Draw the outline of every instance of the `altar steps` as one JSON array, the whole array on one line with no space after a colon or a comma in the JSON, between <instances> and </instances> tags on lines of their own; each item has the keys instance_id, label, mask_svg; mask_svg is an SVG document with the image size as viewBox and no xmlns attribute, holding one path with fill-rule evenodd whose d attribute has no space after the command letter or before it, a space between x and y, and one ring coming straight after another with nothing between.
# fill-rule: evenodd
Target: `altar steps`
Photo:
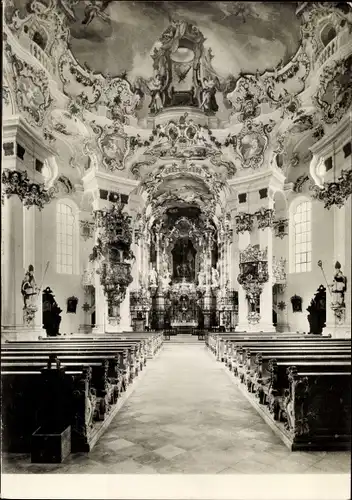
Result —
<instances>
[{"instance_id":1,"label":"altar steps","mask_svg":"<svg viewBox=\"0 0 352 500\"><path fill-rule=\"evenodd\" d=\"M170 344L197 344L204 343L204 341L202 341L198 340L198 336L189 334L176 334L178 335L174 335L170 336L170 340L165 341L165 343Z\"/></svg>"}]
</instances>

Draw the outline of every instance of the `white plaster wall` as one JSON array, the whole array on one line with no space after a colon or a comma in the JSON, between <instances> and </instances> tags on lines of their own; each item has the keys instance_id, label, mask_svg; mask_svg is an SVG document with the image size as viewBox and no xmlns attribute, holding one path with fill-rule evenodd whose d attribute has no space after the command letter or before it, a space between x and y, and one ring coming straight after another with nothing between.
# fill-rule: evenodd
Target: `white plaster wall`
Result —
<instances>
[{"instance_id":1,"label":"white plaster wall","mask_svg":"<svg viewBox=\"0 0 352 500\"><path fill-rule=\"evenodd\" d=\"M61 316L60 333L77 333L80 325L85 323L85 315L82 306L85 301L84 291L81 282L84 266L84 262L88 249L83 247L81 238L78 239L80 249L79 264L75 274L61 274L56 272L56 203L52 202L43 209L42 216L43 230L42 249L43 269L47 261L51 261L43 284L43 290L49 285L53 291L56 300L59 306L63 310ZM67 313L67 298L75 295L78 299L78 304L76 314L71 313Z\"/></svg>"},{"instance_id":2,"label":"white plaster wall","mask_svg":"<svg viewBox=\"0 0 352 500\"><path fill-rule=\"evenodd\" d=\"M332 211L326 210L322 202L312 201L312 265L311 272L299 273L291 273L288 267L287 282L287 287L285 295L287 304L287 317L289 326L291 331L309 332L309 324L307 318L308 313L306 309L320 284L326 285L323 275L317 264L318 260L322 260L326 275L329 283L331 284L334 270L333 267L334 238L333 215ZM294 295L301 296L303 300L302 305L302 312L293 313L290 298ZM289 258L291 257L290 253L292 249L289 248ZM327 302L329 302L328 291L327 292Z\"/></svg>"}]
</instances>

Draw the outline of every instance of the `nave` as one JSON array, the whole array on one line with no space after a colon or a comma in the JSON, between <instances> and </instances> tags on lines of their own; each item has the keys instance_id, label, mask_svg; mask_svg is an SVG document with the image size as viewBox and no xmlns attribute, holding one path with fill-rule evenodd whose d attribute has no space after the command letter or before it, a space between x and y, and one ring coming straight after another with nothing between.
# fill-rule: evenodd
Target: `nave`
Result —
<instances>
[{"instance_id":1,"label":"nave","mask_svg":"<svg viewBox=\"0 0 352 500\"><path fill-rule=\"evenodd\" d=\"M40 464L30 463L30 454L3 454L3 473L130 474L165 474L190 473L216 474L309 473L348 473L350 469L350 453L341 451L317 452L291 452L262 419L237 386L235 378L206 348L202 343L165 343L154 359L149 360L145 370L136 380L132 386L134 390L99 441L90 453L73 453L61 464Z\"/></svg>"}]
</instances>

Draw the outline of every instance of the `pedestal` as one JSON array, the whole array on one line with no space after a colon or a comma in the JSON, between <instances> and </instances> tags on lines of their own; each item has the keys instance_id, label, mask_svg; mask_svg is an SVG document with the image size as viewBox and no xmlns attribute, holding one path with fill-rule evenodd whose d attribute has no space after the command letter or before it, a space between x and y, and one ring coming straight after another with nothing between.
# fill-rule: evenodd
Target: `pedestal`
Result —
<instances>
[{"instance_id":1,"label":"pedestal","mask_svg":"<svg viewBox=\"0 0 352 500\"><path fill-rule=\"evenodd\" d=\"M46 332L43 328L20 325L16 327L11 327L3 326L1 330L1 342L10 341L31 341L38 340L39 337L47 337Z\"/></svg>"}]
</instances>

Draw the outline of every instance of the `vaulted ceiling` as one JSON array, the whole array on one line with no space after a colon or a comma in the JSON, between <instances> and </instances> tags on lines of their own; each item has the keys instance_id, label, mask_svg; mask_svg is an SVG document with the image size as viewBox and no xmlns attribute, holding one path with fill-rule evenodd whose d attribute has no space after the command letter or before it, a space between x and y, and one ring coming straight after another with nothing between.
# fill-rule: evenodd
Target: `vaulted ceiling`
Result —
<instances>
[{"instance_id":1,"label":"vaulted ceiling","mask_svg":"<svg viewBox=\"0 0 352 500\"><path fill-rule=\"evenodd\" d=\"M186 176L187 170L206 166L200 177L213 176L210 182L222 189L221 183L236 176L246 176L272 165L282 169L288 181L295 179L295 163L309 165L309 147L330 128L340 121L351 103L352 93L348 88L351 66L348 50L342 54L326 53L325 48L329 46L332 25L339 47L350 37L352 22L351 8L332 3L191 1L39 0L6 0L5 20L9 28L5 51L7 57L5 89L11 90L14 111L22 113L30 124L41 130L44 140L57 149L59 168L76 184L92 168L122 177L155 183L153 176L166 161L184 163L183 174L161 183L153 195L160 205L169 195L168 207L208 205L210 187ZM197 117L178 115L171 124L150 110L152 93L148 85L156 71L156 60L162 58L166 45L176 39L180 42L182 29L201 38L201 60L206 76L215 81L217 110L208 115L195 107ZM178 50L172 51L172 59L189 69L193 56L188 48L180 44ZM32 51L26 62L22 51L10 41L14 36L24 45L29 37ZM46 71L33 68L41 62ZM297 148L305 151L297 160ZM44 49L34 50L32 41Z\"/></svg>"}]
</instances>

